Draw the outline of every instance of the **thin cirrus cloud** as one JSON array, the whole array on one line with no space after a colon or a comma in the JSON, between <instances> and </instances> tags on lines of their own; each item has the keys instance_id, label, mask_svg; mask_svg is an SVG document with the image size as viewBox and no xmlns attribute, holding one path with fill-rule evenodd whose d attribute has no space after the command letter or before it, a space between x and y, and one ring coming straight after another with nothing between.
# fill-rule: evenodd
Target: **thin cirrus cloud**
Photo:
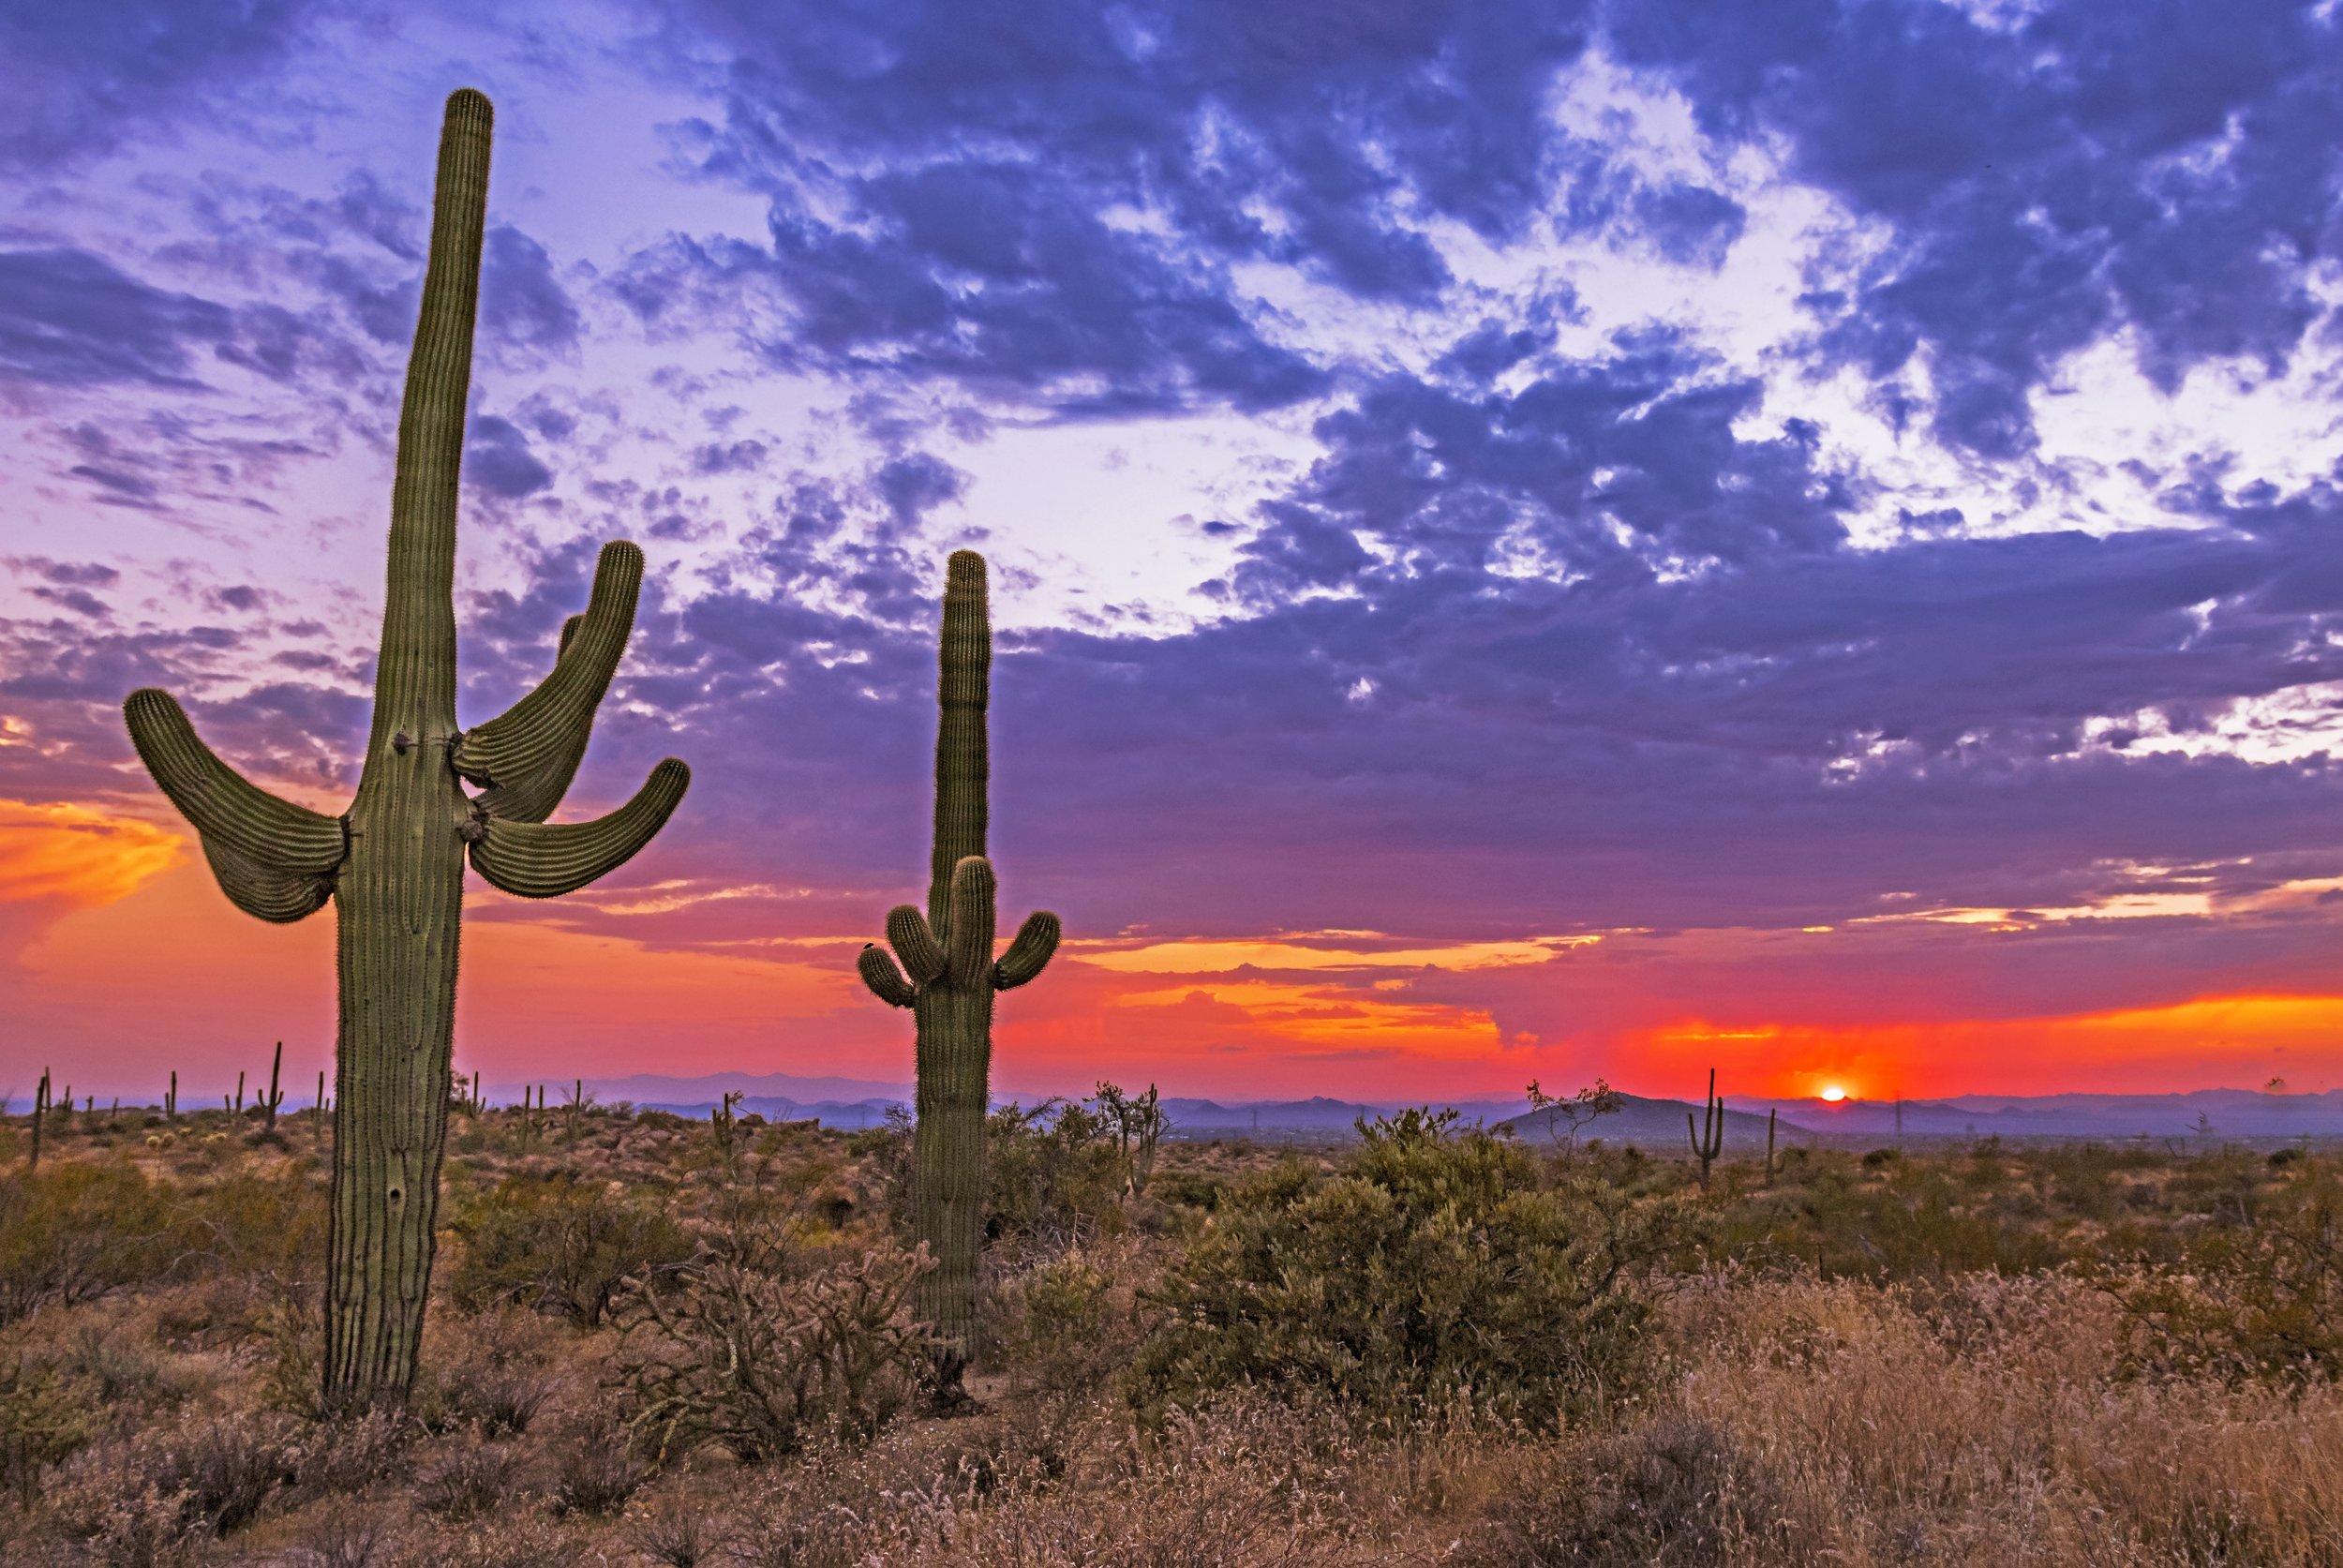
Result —
<instances>
[{"instance_id":1,"label":"thin cirrus cloud","mask_svg":"<svg viewBox=\"0 0 2343 1568\"><path fill-rule=\"evenodd\" d=\"M2127 1018L2172 1082L2314 1056L2336 909L2342 499L2336 494L2337 21L2321 6L1679 4L845 7L706 1L495 20L427 13L371 35L359 74L331 8L174 13L151 57L57 23L41 119L0 122L13 199L0 239L0 409L19 432L0 645L0 793L33 808L160 816L130 765L112 706L137 683L178 689L224 752L322 805L347 788L365 714L389 416L420 264L427 135L403 131L459 73L490 87L503 115L470 447L463 601L466 716L494 712L543 670L606 536L651 547L641 623L578 784L581 805L618 799L665 752L695 761L687 809L615 887L552 910L485 900L480 926L674 998L709 997L693 1049L855 1070L884 1034L829 978L922 862L935 563L971 543L997 566L996 841L1011 901L1057 906L1083 942L1009 1016L1033 1087L1083 1083L1085 1054L1195 1088L1301 1087L1338 1064L1399 1094L1503 1087L1533 1073L1674 1074L1703 1050L1790 1089L1820 1070L1955 1089L2101 1076ZM241 128L204 105L227 80L297 86L299 127L235 97ZM2257 998L2230 1044L2173 1045L2222 996ZM492 1049L545 1050L509 998ZM99 915L77 908L44 950L55 963ZM671 988L659 963L727 978Z\"/></svg>"}]
</instances>

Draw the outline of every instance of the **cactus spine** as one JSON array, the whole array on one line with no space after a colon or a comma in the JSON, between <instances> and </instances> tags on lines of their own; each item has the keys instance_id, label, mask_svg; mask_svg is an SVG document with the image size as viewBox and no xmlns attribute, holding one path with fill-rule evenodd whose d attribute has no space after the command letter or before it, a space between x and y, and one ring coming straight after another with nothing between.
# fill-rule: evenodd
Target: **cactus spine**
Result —
<instances>
[{"instance_id":1,"label":"cactus spine","mask_svg":"<svg viewBox=\"0 0 2343 1568\"><path fill-rule=\"evenodd\" d=\"M885 1003L913 1009L916 1022L916 1122L913 1168L914 1232L935 1263L915 1287L915 1309L936 1333L938 1370L945 1398L956 1396L974 1319L977 1264L983 1233L984 1147L994 993L1027 983L1041 972L1060 941L1060 924L1055 915L1038 911L1026 918L1007 950L995 963L996 883L985 853L989 809L988 706L991 643L985 562L973 551L958 551L948 558L939 650L939 711L931 874L926 912L907 903L889 911L885 930L892 951L867 944L857 965L868 988Z\"/></svg>"},{"instance_id":2,"label":"cactus spine","mask_svg":"<svg viewBox=\"0 0 2343 1568\"><path fill-rule=\"evenodd\" d=\"M508 893L545 898L575 890L625 862L663 826L688 784L688 769L669 758L624 807L594 822L546 825L582 757L592 717L628 639L642 570L642 553L625 542L604 546L588 611L570 621L551 675L504 714L466 733L455 726L456 646L452 590L461 455L484 231L493 109L484 94L462 88L446 101L422 306L401 408L388 551L387 597L371 726L357 794L345 814L334 818L272 796L242 778L205 747L172 697L151 688L130 694L125 709L134 744L160 788L194 825L224 893L261 919L292 921L336 903L339 1005L323 1383L329 1405L405 1394L415 1372L432 1260L440 1170L444 1150L464 862Z\"/></svg>"},{"instance_id":3,"label":"cactus spine","mask_svg":"<svg viewBox=\"0 0 2343 1568\"><path fill-rule=\"evenodd\" d=\"M1712 1067L1699 1130L1694 1131L1693 1113L1687 1113L1688 1135L1693 1153L1698 1163L1698 1181L1703 1193L1708 1189L1711 1164L1722 1151L1725 1107L1715 1092L1716 1072Z\"/></svg>"}]
</instances>

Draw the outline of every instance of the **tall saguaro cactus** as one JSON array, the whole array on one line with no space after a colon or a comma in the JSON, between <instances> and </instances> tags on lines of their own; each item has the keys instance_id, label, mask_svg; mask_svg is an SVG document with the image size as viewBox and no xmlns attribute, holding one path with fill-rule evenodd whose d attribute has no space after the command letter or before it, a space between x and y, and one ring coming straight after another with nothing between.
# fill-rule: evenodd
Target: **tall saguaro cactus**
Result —
<instances>
[{"instance_id":1,"label":"tall saguaro cactus","mask_svg":"<svg viewBox=\"0 0 2343 1568\"><path fill-rule=\"evenodd\" d=\"M665 759L626 805L592 822L547 825L583 754L592 718L628 640L643 567L641 551L622 541L604 546L587 611L565 626L553 672L507 712L468 732L456 728L453 576L460 465L485 222L493 109L484 94L463 88L446 101L427 268L400 417L388 555L388 588L371 727L356 798L341 817L328 816L275 797L241 777L201 742L177 701L157 689L132 693L125 711L138 754L172 804L195 826L223 892L249 915L286 923L336 903L339 1006L323 1382L329 1404L403 1394L414 1377L428 1287L447 1113L465 858L491 885L526 898L566 894L618 867L642 847L669 817L690 781L683 763Z\"/></svg>"},{"instance_id":2,"label":"tall saguaro cactus","mask_svg":"<svg viewBox=\"0 0 2343 1568\"><path fill-rule=\"evenodd\" d=\"M1028 916L1006 952L995 962L996 882L986 850L989 777L988 708L991 646L985 562L976 552L959 551L949 556L940 638L938 730L931 878L926 911L906 903L890 910L885 926L893 955L873 944L863 948L858 967L870 991L890 1005L912 1008L916 1022L916 1120L913 1170L914 1229L936 1263L915 1288L915 1309L939 1335L939 1370L947 1392L956 1390L974 1319L977 1263L983 1234L985 1125L994 993L1031 982L1045 967L1061 938L1060 921L1048 911Z\"/></svg>"},{"instance_id":3,"label":"tall saguaro cactus","mask_svg":"<svg viewBox=\"0 0 2343 1568\"><path fill-rule=\"evenodd\" d=\"M1697 1164L1699 1187L1705 1193L1709 1187L1711 1165L1722 1151L1725 1114L1725 1106L1715 1091L1716 1072L1712 1067L1701 1121L1696 1131L1692 1113L1687 1112L1688 1141Z\"/></svg>"}]
</instances>

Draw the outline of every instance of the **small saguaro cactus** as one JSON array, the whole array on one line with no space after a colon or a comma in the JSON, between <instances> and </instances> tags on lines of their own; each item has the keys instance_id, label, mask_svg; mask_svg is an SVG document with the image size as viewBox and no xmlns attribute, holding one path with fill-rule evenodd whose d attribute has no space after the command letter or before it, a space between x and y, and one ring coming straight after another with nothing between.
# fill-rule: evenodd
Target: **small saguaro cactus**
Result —
<instances>
[{"instance_id":1,"label":"small saguaro cactus","mask_svg":"<svg viewBox=\"0 0 2343 1568\"><path fill-rule=\"evenodd\" d=\"M356 796L343 815L330 816L273 796L241 777L201 743L177 702L157 689L132 693L125 708L134 745L161 789L196 828L223 892L249 915L286 923L336 903L339 994L323 1381L330 1406L405 1394L415 1373L428 1291L446 1121L465 861L503 891L535 899L571 892L624 863L663 826L686 790L689 769L668 758L626 805L592 822L548 825L587 746L591 721L628 640L644 562L640 550L621 541L603 547L588 609L565 625L552 673L504 714L466 731L455 724L456 641L452 590L461 460L485 223L493 111L486 97L467 87L446 100L421 309L399 420L388 554L387 596L371 725Z\"/></svg>"},{"instance_id":2,"label":"small saguaro cactus","mask_svg":"<svg viewBox=\"0 0 2343 1568\"><path fill-rule=\"evenodd\" d=\"M1694 1156L1698 1163L1698 1180L1704 1193L1709 1186L1710 1167L1721 1152L1726 1109L1715 1091L1716 1073L1712 1067L1709 1074L1709 1088L1698 1130L1694 1130L1693 1114L1687 1113L1688 1135Z\"/></svg>"},{"instance_id":3,"label":"small saguaro cactus","mask_svg":"<svg viewBox=\"0 0 2343 1568\"><path fill-rule=\"evenodd\" d=\"M1058 917L1040 911L1027 917L1007 951L995 962L996 889L993 869L985 855L989 810L988 709L991 646L985 562L973 551L958 551L948 559L939 651L939 711L931 874L926 911L906 903L890 910L885 927L893 952L867 944L858 960L861 978L882 1002L913 1009L916 1022L916 1110L912 1188L915 1239L925 1245L935 1264L915 1286L914 1310L937 1335L937 1366L944 1397L956 1396L973 1323L983 1223L985 1127L994 993L1028 983L1042 971L1061 938Z\"/></svg>"},{"instance_id":4,"label":"small saguaro cactus","mask_svg":"<svg viewBox=\"0 0 2343 1568\"><path fill-rule=\"evenodd\" d=\"M274 1132L283 1099L283 1094L279 1084L284 1043L280 1040L276 1043L268 1094L261 1105L266 1131Z\"/></svg>"},{"instance_id":5,"label":"small saguaro cactus","mask_svg":"<svg viewBox=\"0 0 2343 1568\"><path fill-rule=\"evenodd\" d=\"M30 1123L30 1145L27 1170L37 1170L41 1151L43 1125L50 1108L51 1078L49 1070L44 1068L37 1089Z\"/></svg>"}]
</instances>

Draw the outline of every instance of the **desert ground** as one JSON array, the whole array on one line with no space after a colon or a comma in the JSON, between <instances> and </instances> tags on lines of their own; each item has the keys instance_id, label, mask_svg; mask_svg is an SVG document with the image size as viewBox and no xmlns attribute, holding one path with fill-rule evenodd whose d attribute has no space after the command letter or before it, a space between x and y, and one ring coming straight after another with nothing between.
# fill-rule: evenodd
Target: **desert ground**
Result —
<instances>
[{"instance_id":1,"label":"desert ground","mask_svg":"<svg viewBox=\"0 0 2343 1568\"><path fill-rule=\"evenodd\" d=\"M1686 1149L1515 1137L1410 1113L1318 1145L1127 1140L1094 1103L1003 1109L992 1115L981 1326L963 1397L939 1409L907 1287L924 1261L906 1247L907 1126L843 1135L808 1124L695 1121L624 1106L453 1109L427 1340L414 1396L397 1408L322 1412L317 1388L328 1160L314 1113L51 1112L36 1168L24 1116L0 1129L0 1559L47 1563L983 1565L1653 1564L2328 1564L2343 1562L2343 1167L2329 1150L2222 1143L1787 1149L1774 1166L1728 1153L1702 1183Z\"/></svg>"}]
</instances>

